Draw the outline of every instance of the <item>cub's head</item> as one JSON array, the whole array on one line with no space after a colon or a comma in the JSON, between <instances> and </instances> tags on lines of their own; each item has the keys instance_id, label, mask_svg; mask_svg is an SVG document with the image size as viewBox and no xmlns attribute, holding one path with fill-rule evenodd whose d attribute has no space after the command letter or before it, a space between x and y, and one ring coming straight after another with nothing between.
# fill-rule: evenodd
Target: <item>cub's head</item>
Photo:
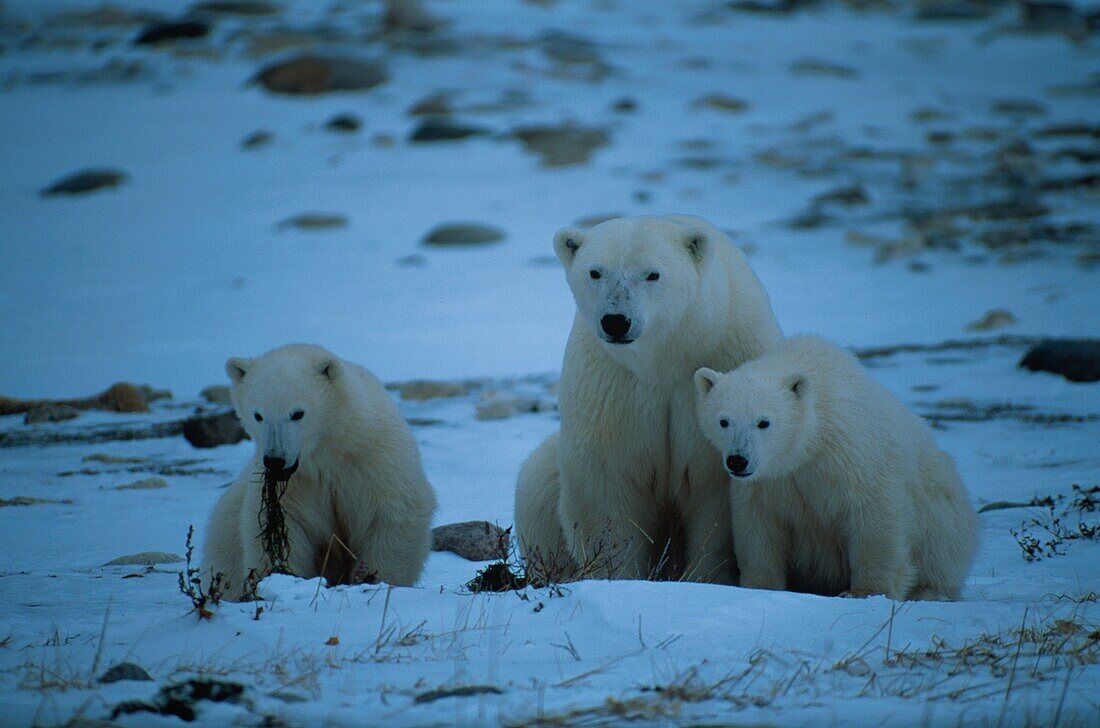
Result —
<instances>
[{"instance_id":1,"label":"cub's head","mask_svg":"<svg viewBox=\"0 0 1100 728\"><path fill-rule=\"evenodd\" d=\"M702 229L655 217L611 219L585 232L572 228L561 229L555 236L554 249L565 268L580 316L607 348L635 347L659 340L673 331L697 299L701 274L713 253L713 243Z\"/></svg>"},{"instance_id":2,"label":"cub's head","mask_svg":"<svg viewBox=\"0 0 1100 728\"><path fill-rule=\"evenodd\" d=\"M253 441L269 474L278 480L286 480L296 471L302 461L309 459L329 424L342 374L340 361L328 352L318 347L295 345L277 349L257 358L231 358L226 363L226 370L232 382L231 395L238 418Z\"/></svg>"},{"instance_id":3,"label":"cub's head","mask_svg":"<svg viewBox=\"0 0 1100 728\"><path fill-rule=\"evenodd\" d=\"M813 413L808 378L802 374L769 371L751 362L731 372L723 374L706 368L698 369L694 376L699 421L706 438L719 450L727 471L735 479L748 481L785 475L799 466L805 456L813 424Z\"/></svg>"}]
</instances>

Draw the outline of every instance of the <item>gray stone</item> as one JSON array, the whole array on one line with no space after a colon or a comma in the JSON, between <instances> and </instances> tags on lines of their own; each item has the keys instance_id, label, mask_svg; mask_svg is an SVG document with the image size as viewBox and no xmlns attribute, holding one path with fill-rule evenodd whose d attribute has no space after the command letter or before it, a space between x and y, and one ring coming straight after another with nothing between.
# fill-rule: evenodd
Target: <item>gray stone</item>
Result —
<instances>
[{"instance_id":1,"label":"gray stone","mask_svg":"<svg viewBox=\"0 0 1100 728\"><path fill-rule=\"evenodd\" d=\"M450 223L436 227L425 236L423 243L432 246L446 246L479 245L497 242L504 239L505 235L500 229L479 223Z\"/></svg>"},{"instance_id":2,"label":"gray stone","mask_svg":"<svg viewBox=\"0 0 1100 728\"><path fill-rule=\"evenodd\" d=\"M257 130L244 138L241 142L242 149L254 149L270 143L275 138L272 133L265 130Z\"/></svg>"},{"instance_id":3,"label":"gray stone","mask_svg":"<svg viewBox=\"0 0 1100 728\"><path fill-rule=\"evenodd\" d=\"M316 95L341 91L362 91L371 89L387 81L389 76L386 67L379 61L342 56L325 56L304 54L265 67L253 78L271 93L291 95Z\"/></svg>"},{"instance_id":4,"label":"gray stone","mask_svg":"<svg viewBox=\"0 0 1100 728\"><path fill-rule=\"evenodd\" d=\"M150 566L163 564L184 562L184 557L171 552L150 551L146 551L118 557L104 564L104 566Z\"/></svg>"},{"instance_id":5,"label":"gray stone","mask_svg":"<svg viewBox=\"0 0 1100 728\"><path fill-rule=\"evenodd\" d=\"M113 489L120 491L127 490L146 490L167 488L168 484L164 479L157 477L152 477L143 479L130 483L117 486Z\"/></svg>"},{"instance_id":6,"label":"gray stone","mask_svg":"<svg viewBox=\"0 0 1100 728\"><path fill-rule=\"evenodd\" d=\"M484 521L468 521L438 526L432 530L432 551L449 551L471 561L486 561L507 557L509 542L509 532L494 524Z\"/></svg>"},{"instance_id":7,"label":"gray stone","mask_svg":"<svg viewBox=\"0 0 1100 728\"><path fill-rule=\"evenodd\" d=\"M99 682L106 684L127 680L134 681L153 681L152 676L142 667L134 663L124 662L115 665L108 669L104 674L99 677Z\"/></svg>"},{"instance_id":8,"label":"gray stone","mask_svg":"<svg viewBox=\"0 0 1100 728\"><path fill-rule=\"evenodd\" d=\"M748 110L749 106L748 102L742 99L737 98L722 94L712 94L696 99L692 104L692 108L703 110L712 110L730 113L740 113Z\"/></svg>"},{"instance_id":9,"label":"gray stone","mask_svg":"<svg viewBox=\"0 0 1100 728\"><path fill-rule=\"evenodd\" d=\"M328 230L346 227L348 223L348 218L338 214L312 212L314 213L304 213L284 219L278 225L279 229L294 228L300 230L313 231Z\"/></svg>"},{"instance_id":10,"label":"gray stone","mask_svg":"<svg viewBox=\"0 0 1100 728\"><path fill-rule=\"evenodd\" d=\"M600 128L586 127L573 123L554 126L524 126L516 128L512 135L522 143L526 151L540 156L544 167L562 167L587 163L594 151L610 144L610 136L606 129Z\"/></svg>"},{"instance_id":11,"label":"gray stone","mask_svg":"<svg viewBox=\"0 0 1100 728\"><path fill-rule=\"evenodd\" d=\"M249 437L241 426L235 413L232 410L210 414L200 414L189 418L183 422L182 433L189 443L198 448L211 448L226 444L235 444Z\"/></svg>"},{"instance_id":12,"label":"gray stone","mask_svg":"<svg viewBox=\"0 0 1100 728\"><path fill-rule=\"evenodd\" d=\"M79 410L74 407L63 404L43 404L27 411L24 418L24 423L29 424L50 423L66 421L77 418L80 414Z\"/></svg>"}]
</instances>

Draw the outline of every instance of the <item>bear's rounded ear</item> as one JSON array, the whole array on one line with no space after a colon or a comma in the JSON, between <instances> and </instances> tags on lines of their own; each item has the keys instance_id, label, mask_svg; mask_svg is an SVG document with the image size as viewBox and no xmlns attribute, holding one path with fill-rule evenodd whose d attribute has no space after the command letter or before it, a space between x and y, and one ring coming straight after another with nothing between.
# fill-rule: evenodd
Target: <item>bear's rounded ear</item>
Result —
<instances>
[{"instance_id":1,"label":"bear's rounded ear","mask_svg":"<svg viewBox=\"0 0 1100 728\"><path fill-rule=\"evenodd\" d=\"M718 373L708 368L703 367L698 369L694 375L694 381L696 389L700 395L704 396L708 395L715 385L718 377Z\"/></svg>"},{"instance_id":2,"label":"bear's rounded ear","mask_svg":"<svg viewBox=\"0 0 1100 728\"><path fill-rule=\"evenodd\" d=\"M785 381L785 386L799 398L805 397L808 385L808 381L806 376L802 374L789 375Z\"/></svg>"},{"instance_id":3,"label":"bear's rounded ear","mask_svg":"<svg viewBox=\"0 0 1100 728\"><path fill-rule=\"evenodd\" d=\"M693 229L688 231L684 239L684 245L689 254L692 258L696 265L700 265L709 257L711 250L711 243L705 231L700 229Z\"/></svg>"},{"instance_id":4,"label":"bear's rounded ear","mask_svg":"<svg viewBox=\"0 0 1100 728\"><path fill-rule=\"evenodd\" d=\"M334 359L324 359L317 365L317 372L324 378L330 381L334 381L339 377L340 371L340 366L338 361Z\"/></svg>"},{"instance_id":5,"label":"bear's rounded ear","mask_svg":"<svg viewBox=\"0 0 1100 728\"><path fill-rule=\"evenodd\" d=\"M554 251L567 269L570 267L577 252L584 242L584 233L574 228L563 228L556 233L554 239Z\"/></svg>"},{"instance_id":6,"label":"bear's rounded ear","mask_svg":"<svg viewBox=\"0 0 1100 728\"><path fill-rule=\"evenodd\" d=\"M228 375L234 385L240 384L250 368L253 360L245 358L234 357L227 360L225 367Z\"/></svg>"}]
</instances>

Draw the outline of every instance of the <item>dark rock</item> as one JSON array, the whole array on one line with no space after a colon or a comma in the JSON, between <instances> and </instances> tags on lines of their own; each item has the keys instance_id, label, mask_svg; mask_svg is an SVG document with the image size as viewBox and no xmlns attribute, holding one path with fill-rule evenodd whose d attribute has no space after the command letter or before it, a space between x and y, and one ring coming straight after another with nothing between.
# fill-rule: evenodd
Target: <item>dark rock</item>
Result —
<instances>
[{"instance_id":1,"label":"dark rock","mask_svg":"<svg viewBox=\"0 0 1100 728\"><path fill-rule=\"evenodd\" d=\"M558 31L552 31L545 34L542 38L542 49L545 55L558 63L603 66L603 61L594 43L582 37Z\"/></svg>"},{"instance_id":2,"label":"dark rock","mask_svg":"<svg viewBox=\"0 0 1100 728\"><path fill-rule=\"evenodd\" d=\"M409 141L416 143L422 143L454 141L476 136L483 136L488 134L488 128L462 124L445 119L432 117L423 122L410 134Z\"/></svg>"},{"instance_id":3,"label":"dark rock","mask_svg":"<svg viewBox=\"0 0 1100 728\"><path fill-rule=\"evenodd\" d=\"M325 128L331 131L345 133L354 133L359 131L362 126L361 120L355 115L348 113L343 113L332 117L325 125Z\"/></svg>"},{"instance_id":4,"label":"dark rock","mask_svg":"<svg viewBox=\"0 0 1100 728\"><path fill-rule=\"evenodd\" d=\"M722 94L711 94L697 99L691 104L692 109L702 110L706 109L731 113L741 113L745 111L749 108L748 102L742 99L737 98Z\"/></svg>"},{"instance_id":5,"label":"dark rock","mask_svg":"<svg viewBox=\"0 0 1100 728\"><path fill-rule=\"evenodd\" d=\"M274 138L273 134L265 130L257 130L244 138L241 142L242 149L253 149L270 143Z\"/></svg>"},{"instance_id":6,"label":"dark rock","mask_svg":"<svg viewBox=\"0 0 1100 728\"><path fill-rule=\"evenodd\" d=\"M278 226L280 229L291 228L312 231L325 230L346 227L349 220L343 215L323 213L304 213L287 218L280 222Z\"/></svg>"},{"instance_id":7,"label":"dark rock","mask_svg":"<svg viewBox=\"0 0 1100 728\"><path fill-rule=\"evenodd\" d=\"M733 0L726 5L732 10L743 12L771 15L784 15L821 4L821 0Z\"/></svg>"},{"instance_id":8,"label":"dark rock","mask_svg":"<svg viewBox=\"0 0 1100 728\"><path fill-rule=\"evenodd\" d=\"M108 684L121 681L153 681L152 676L142 667L134 663L124 662L115 665L110 668L102 675L98 678L100 683Z\"/></svg>"},{"instance_id":9,"label":"dark rock","mask_svg":"<svg viewBox=\"0 0 1100 728\"><path fill-rule=\"evenodd\" d=\"M497 228L486 225L474 223L452 223L438 226L428 233L422 242L427 245L440 246L477 245L494 243L504 239L505 233Z\"/></svg>"},{"instance_id":10,"label":"dark rock","mask_svg":"<svg viewBox=\"0 0 1100 728\"><path fill-rule=\"evenodd\" d=\"M1020 28L1027 32L1061 34L1075 40L1083 39L1089 33L1089 20L1068 2L1045 0L1024 0L1018 4Z\"/></svg>"},{"instance_id":11,"label":"dark rock","mask_svg":"<svg viewBox=\"0 0 1100 728\"><path fill-rule=\"evenodd\" d=\"M419 0L386 0L386 6L382 18L382 27L386 33L405 33L424 34L431 33L444 27L447 23L427 10Z\"/></svg>"},{"instance_id":12,"label":"dark rock","mask_svg":"<svg viewBox=\"0 0 1100 728\"><path fill-rule=\"evenodd\" d=\"M826 60L814 58L807 58L794 63L789 67L792 73L798 75L808 75L829 76L844 79L854 79L859 75L856 69L831 62Z\"/></svg>"},{"instance_id":13,"label":"dark rock","mask_svg":"<svg viewBox=\"0 0 1100 728\"><path fill-rule=\"evenodd\" d=\"M1047 339L1033 346L1020 361L1019 366L1034 371L1046 371L1061 375L1071 382L1091 382L1100 381L1100 339Z\"/></svg>"},{"instance_id":14,"label":"dark rock","mask_svg":"<svg viewBox=\"0 0 1100 728\"><path fill-rule=\"evenodd\" d=\"M63 404L44 404L28 410L25 415L23 423L28 424L51 423L65 421L77 418L79 415L79 410L74 407Z\"/></svg>"},{"instance_id":15,"label":"dark rock","mask_svg":"<svg viewBox=\"0 0 1100 728\"><path fill-rule=\"evenodd\" d=\"M639 104L635 99L628 97L624 97L617 100L612 106L612 110L618 113L632 113L638 110Z\"/></svg>"},{"instance_id":16,"label":"dark rock","mask_svg":"<svg viewBox=\"0 0 1100 728\"><path fill-rule=\"evenodd\" d=\"M436 93L422 99L414 104L407 112L410 116L441 116L449 114L453 111L448 96L443 93Z\"/></svg>"},{"instance_id":17,"label":"dark rock","mask_svg":"<svg viewBox=\"0 0 1100 728\"><path fill-rule=\"evenodd\" d=\"M829 203L847 206L856 206L869 204L870 200L864 189L858 185L852 185L835 189L818 195L813 198L813 202L819 204L825 204Z\"/></svg>"},{"instance_id":18,"label":"dark rock","mask_svg":"<svg viewBox=\"0 0 1100 728\"><path fill-rule=\"evenodd\" d=\"M261 17L275 15L280 11L279 6L260 0L217 0L208 2L200 2L191 6L190 10L191 14L204 14L246 17Z\"/></svg>"},{"instance_id":19,"label":"dark rock","mask_svg":"<svg viewBox=\"0 0 1100 728\"><path fill-rule=\"evenodd\" d=\"M485 521L469 521L435 527L432 531L432 551L450 551L470 561L484 561L505 558L508 552L509 531Z\"/></svg>"},{"instance_id":20,"label":"dark rock","mask_svg":"<svg viewBox=\"0 0 1100 728\"><path fill-rule=\"evenodd\" d=\"M916 0L914 12L915 17L921 20L971 20L984 18L990 16L993 10L992 4L987 0Z\"/></svg>"},{"instance_id":21,"label":"dark rock","mask_svg":"<svg viewBox=\"0 0 1100 728\"><path fill-rule=\"evenodd\" d=\"M572 123L554 126L525 126L516 128L513 132L513 136L522 142L526 151L539 155L544 166L549 167L571 166L588 162L594 151L610 144L610 136L606 129L587 127Z\"/></svg>"},{"instance_id":22,"label":"dark rock","mask_svg":"<svg viewBox=\"0 0 1100 728\"><path fill-rule=\"evenodd\" d=\"M40 195L45 196L68 195L82 194L102 189L113 188L122 184L127 178L126 174L120 171L111 169L89 169L76 172L57 181L48 187L41 190Z\"/></svg>"},{"instance_id":23,"label":"dark rock","mask_svg":"<svg viewBox=\"0 0 1100 728\"><path fill-rule=\"evenodd\" d=\"M318 95L331 92L368 90L388 81L388 72L383 64L378 61L339 56L301 55L268 66L261 70L254 79L272 93L292 95Z\"/></svg>"},{"instance_id":24,"label":"dark rock","mask_svg":"<svg viewBox=\"0 0 1100 728\"><path fill-rule=\"evenodd\" d=\"M185 438L192 446L199 448L211 448L226 444L235 444L249 437L242 427L234 411L224 411L216 413L196 415L185 420L182 426L182 431Z\"/></svg>"},{"instance_id":25,"label":"dark rock","mask_svg":"<svg viewBox=\"0 0 1100 728\"><path fill-rule=\"evenodd\" d=\"M158 23L149 24L133 41L133 45L157 45L182 40L192 40L208 36L211 27L207 23L195 20Z\"/></svg>"}]
</instances>

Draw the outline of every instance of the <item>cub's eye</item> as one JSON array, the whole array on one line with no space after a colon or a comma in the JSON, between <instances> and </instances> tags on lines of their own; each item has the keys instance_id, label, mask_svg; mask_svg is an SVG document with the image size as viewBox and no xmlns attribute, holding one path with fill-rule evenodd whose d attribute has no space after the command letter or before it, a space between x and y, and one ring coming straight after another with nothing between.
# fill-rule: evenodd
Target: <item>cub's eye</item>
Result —
<instances>
[{"instance_id":1,"label":"cub's eye","mask_svg":"<svg viewBox=\"0 0 1100 728\"><path fill-rule=\"evenodd\" d=\"M254 412L254 419L258 422L262 421L263 419L262 415L258 412Z\"/></svg>"},{"instance_id":2,"label":"cub's eye","mask_svg":"<svg viewBox=\"0 0 1100 728\"><path fill-rule=\"evenodd\" d=\"M647 275L646 280L651 282L659 280L660 276L659 272L652 272Z\"/></svg>"},{"instance_id":3,"label":"cub's eye","mask_svg":"<svg viewBox=\"0 0 1100 728\"><path fill-rule=\"evenodd\" d=\"M766 429L770 426L770 422L767 420L760 420L757 425L758 429Z\"/></svg>"},{"instance_id":4,"label":"cub's eye","mask_svg":"<svg viewBox=\"0 0 1100 728\"><path fill-rule=\"evenodd\" d=\"M726 419L721 419L719 423L721 428L728 428L730 422Z\"/></svg>"},{"instance_id":5,"label":"cub's eye","mask_svg":"<svg viewBox=\"0 0 1100 728\"><path fill-rule=\"evenodd\" d=\"M291 414L290 419L295 421L300 420L304 417L304 411L300 410L296 410Z\"/></svg>"},{"instance_id":6,"label":"cub's eye","mask_svg":"<svg viewBox=\"0 0 1100 728\"><path fill-rule=\"evenodd\" d=\"M590 278L594 280L599 279L601 278L601 274L598 270L593 269L591 270L590 271Z\"/></svg>"}]
</instances>

